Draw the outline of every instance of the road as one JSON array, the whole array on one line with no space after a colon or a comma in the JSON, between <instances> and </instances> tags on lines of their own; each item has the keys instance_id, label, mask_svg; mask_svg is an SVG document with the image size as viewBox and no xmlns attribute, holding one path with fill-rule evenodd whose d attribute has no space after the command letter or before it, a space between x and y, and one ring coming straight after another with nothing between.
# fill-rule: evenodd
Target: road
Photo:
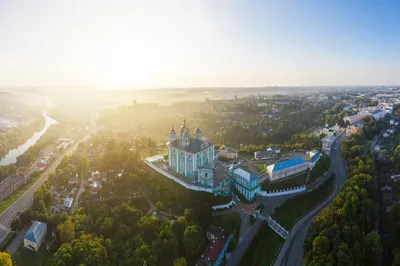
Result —
<instances>
[{"instance_id":1,"label":"road","mask_svg":"<svg viewBox=\"0 0 400 266\"><path fill-rule=\"evenodd\" d=\"M84 193L84 182L82 170L80 174L81 176L81 180L80 187L75 198L75 202L74 200L71 212L72 214L75 213L76 210L78 205L79 199L80 196L83 191Z\"/></svg>"},{"instance_id":2,"label":"road","mask_svg":"<svg viewBox=\"0 0 400 266\"><path fill-rule=\"evenodd\" d=\"M258 218L253 225L245 228L241 229L240 235L236 249L234 252L227 254L227 266L234 266L239 264L242 257L250 245L254 237L258 232L260 227L264 221ZM261 214L265 217L271 216L273 213L276 207L284 203L288 199L299 194L295 194L293 195L288 195L277 197L267 197L257 196L256 200L264 205L264 208ZM240 217L249 220L248 214L244 217Z\"/></svg>"},{"instance_id":3,"label":"road","mask_svg":"<svg viewBox=\"0 0 400 266\"><path fill-rule=\"evenodd\" d=\"M12 219L16 218L19 213L30 207L33 201L35 192L38 188L40 186L48 179L49 173L54 172L64 157L70 155L77 149L79 141L74 144L66 149L64 153L57 158L43 174L41 178L37 181L22 195L12 204L4 211L0 215L0 224L1 224L7 227L11 226ZM7 234L3 234L0 238L0 243Z\"/></svg>"},{"instance_id":4,"label":"road","mask_svg":"<svg viewBox=\"0 0 400 266\"><path fill-rule=\"evenodd\" d=\"M340 186L348 179L346 163L340 152L340 142L345 139L344 133L332 144L331 155L331 166L327 176L333 173L336 173L334 191L329 197L296 223L290 232L275 261L274 265L279 266L284 266L288 265L293 266L298 265L302 265L303 253L304 252L303 245L308 230L314 217L324 208L329 205L335 196L339 193Z\"/></svg>"}]
</instances>

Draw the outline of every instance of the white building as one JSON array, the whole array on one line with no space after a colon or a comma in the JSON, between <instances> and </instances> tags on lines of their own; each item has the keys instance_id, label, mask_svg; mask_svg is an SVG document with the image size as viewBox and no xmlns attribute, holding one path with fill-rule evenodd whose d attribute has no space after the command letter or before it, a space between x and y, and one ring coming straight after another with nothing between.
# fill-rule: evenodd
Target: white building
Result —
<instances>
[{"instance_id":1,"label":"white building","mask_svg":"<svg viewBox=\"0 0 400 266\"><path fill-rule=\"evenodd\" d=\"M303 159L299 157L298 157L267 166L267 168L268 178L272 181L273 181L293 175L304 171L307 170L308 166L308 162Z\"/></svg>"},{"instance_id":2,"label":"white building","mask_svg":"<svg viewBox=\"0 0 400 266\"><path fill-rule=\"evenodd\" d=\"M220 158L221 157L229 159L237 159L238 155L238 153L237 151L226 147L227 146L223 146L219 149L218 158Z\"/></svg>"},{"instance_id":3,"label":"white building","mask_svg":"<svg viewBox=\"0 0 400 266\"><path fill-rule=\"evenodd\" d=\"M328 136L324 137L321 141L322 141L322 151L328 154L329 156L331 148L331 147L335 139L335 137L333 136Z\"/></svg>"},{"instance_id":4,"label":"white building","mask_svg":"<svg viewBox=\"0 0 400 266\"><path fill-rule=\"evenodd\" d=\"M43 241L47 231L47 224L38 221L34 221L32 225L27 232L24 237L24 247L37 252L39 250L40 246Z\"/></svg>"}]
</instances>

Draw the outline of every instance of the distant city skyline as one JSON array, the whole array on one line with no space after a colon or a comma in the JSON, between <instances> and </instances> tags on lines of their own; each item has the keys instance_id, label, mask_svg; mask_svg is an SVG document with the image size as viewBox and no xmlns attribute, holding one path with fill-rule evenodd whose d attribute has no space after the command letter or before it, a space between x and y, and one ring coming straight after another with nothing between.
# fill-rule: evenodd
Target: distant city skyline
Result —
<instances>
[{"instance_id":1,"label":"distant city skyline","mask_svg":"<svg viewBox=\"0 0 400 266\"><path fill-rule=\"evenodd\" d=\"M226 0L216 1L185 0L155 1L109 1L97 0L77 1L29 1L0 1L0 86L93 86L105 88L115 88L119 86L132 86L138 88L183 87L251 87L274 86L315 86L396 85L400 83L400 2L396 1L345 0L263 1Z\"/></svg>"}]
</instances>

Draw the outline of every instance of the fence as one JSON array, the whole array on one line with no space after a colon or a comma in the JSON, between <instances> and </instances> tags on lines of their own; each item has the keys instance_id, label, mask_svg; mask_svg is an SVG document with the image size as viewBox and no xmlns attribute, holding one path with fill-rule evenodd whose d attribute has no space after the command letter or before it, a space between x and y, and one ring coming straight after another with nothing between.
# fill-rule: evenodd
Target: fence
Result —
<instances>
[{"instance_id":1,"label":"fence","mask_svg":"<svg viewBox=\"0 0 400 266\"><path fill-rule=\"evenodd\" d=\"M220 209L229 208L236 204L237 203L233 200L227 204L221 205L212 206L212 209L215 210Z\"/></svg>"},{"instance_id":2,"label":"fence","mask_svg":"<svg viewBox=\"0 0 400 266\"><path fill-rule=\"evenodd\" d=\"M299 193L306 191L306 187L304 184L303 186L291 188L285 189L276 190L268 191L259 191L258 194L262 196L270 197L286 195L294 194Z\"/></svg>"}]
</instances>

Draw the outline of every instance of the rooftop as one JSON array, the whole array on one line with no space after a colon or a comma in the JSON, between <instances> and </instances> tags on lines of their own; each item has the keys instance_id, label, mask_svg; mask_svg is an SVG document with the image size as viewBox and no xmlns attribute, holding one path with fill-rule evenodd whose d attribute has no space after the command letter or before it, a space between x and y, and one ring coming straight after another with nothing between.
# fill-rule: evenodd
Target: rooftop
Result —
<instances>
[{"instance_id":1,"label":"rooftop","mask_svg":"<svg viewBox=\"0 0 400 266\"><path fill-rule=\"evenodd\" d=\"M276 163L277 164L272 165L273 169L273 172L281 170L294 166L302 164L306 162L303 158L299 157L298 157L284 161Z\"/></svg>"},{"instance_id":2,"label":"rooftop","mask_svg":"<svg viewBox=\"0 0 400 266\"><path fill-rule=\"evenodd\" d=\"M26 233L24 238L32 242L37 242L44 237L45 234L47 229L47 225L48 224L37 221L34 221L32 225Z\"/></svg>"},{"instance_id":3,"label":"rooftop","mask_svg":"<svg viewBox=\"0 0 400 266\"><path fill-rule=\"evenodd\" d=\"M240 168L237 168L232 172L238 175L244 179L248 181L253 181L257 179L259 177L257 176L252 174Z\"/></svg>"},{"instance_id":4,"label":"rooftop","mask_svg":"<svg viewBox=\"0 0 400 266\"><path fill-rule=\"evenodd\" d=\"M71 208L73 200L72 198L66 198L64 201L64 207L69 208Z\"/></svg>"},{"instance_id":5,"label":"rooftop","mask_svg":"<svg viewBox=\"0 0 400 266\"><path fill-rule=\"evenodd\" d=\"M214 145L214 144L198 139L190 138L190 144L187 146L182 146L182 144L181 139L177 139L171 143L170 144L171 146L190 153L195 154L209 147L210 146Z\"/></svg>"},{"instance_id":6,"label":"rooftop","mask_svg":"<svg viewBox=\"0 0 400 266\"><path fill-rule=\"evenodd\" d=\"M313 155L315 156L312 156L309 160L309 162L313 163L317 161L320 157L322 154L320 151L318 151Z\"/></svg>"}]
</instances>

